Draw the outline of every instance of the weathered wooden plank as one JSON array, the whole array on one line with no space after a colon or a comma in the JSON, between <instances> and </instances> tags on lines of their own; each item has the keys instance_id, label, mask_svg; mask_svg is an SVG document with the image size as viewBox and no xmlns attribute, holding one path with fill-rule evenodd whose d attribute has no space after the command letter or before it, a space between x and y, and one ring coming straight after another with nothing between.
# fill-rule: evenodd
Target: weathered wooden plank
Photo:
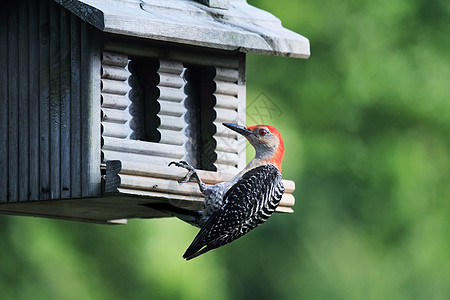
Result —
<instances>
[{"instance_id":1,"label":"weathered wooden plank","mask_svg":"<svg viewBox=\"0 0 450 300\"><path fill-rule=\"evenodd\" d=\"M70 64L71 72L71 96L70 103L71 119L70 146L71 150L70 154L71 162L71 196L74 198L81 197L81 136L81 126L82 122L81 113L81 88L80 84L82 73L81 75L80 64L81 60L80 45L81 34L80 30L80 21L77 16L71 15L70 18L70 26L71 30L70 35L71 42L70 46L71 66Z\"/></svg>"},{"instance_id":2,"label":"weathered wooden plank","mask_svg":"<svg viewBox=\"0 0 450 300\"><path fill-rule=\"evenodd\" d=\"M134 195L148 198L157 199L163 199L166 201L170 201L174 199L174 194L150 191L132 189L124 188L118 188L118 192L122 194ZM177 195L177 204L180 204L180 206L188 206L192 209L201 209L201 204L205 199L202 197L196 197L188 195ZM194 208L192 202L196 202L197 204ZM178 203L178 201L183 201L187 204Z\"/></svg>"},{"instance_id":3,"label":"weathered wooden plank","mask_svg":"<svg viewBox=\"0 0 450 300\"><path fill-rule=\"evenodd\" d=\"M221 164L216 162L214 165L216 169L217 172L230 172L234 170L237 170L236 165Z\"/></svg>"},{"instance_id":4,"label":"weathered wooden plank","mask_svg":"<svg viewBox=\"0 0 450 300\"><path fill-rule=\"evenodd\" d=\"M183 132L181 131L177 131L169 130L159 129L160 135L161 133L161 138L159 142L163 144L178 145L180 146L184 144L186 138Z\"/></svg>"},{"instance_id":5,"label":"weathered wooden plank","mask_svg":"<svg viewBox=\"0 0 450 300\"><path fill-rule=\"evenodd\" d=\"M39 185L40 181L39 170L39 129L40 125L39 114L39 59L39 2L32 0L28 0L29 18L29 83L29 88L28 92L29 96L29 149L30 147L29 156L29 200L39 200Z\"/></svg>"},{"instance_id":6,"label":"weathered wooden plank","mask_svg":"<svg viewBox=\"0 0 450 300\"><path fill-rule=\"evenodd\" d=\"M130 75L130 73L128 70L121 66L114 66L103 64L102 67L102 72L101 77L104 79L123 81L127 80Z\"/></svg>"},{"instance_id":7,"label":"weathered wooden plank","mask_svg":"<svg viewBox=\"0 0 450 300\"><path fill-rule=\"evenodd\" d=\"M28 9L26 5L19 6L18 27L18 78L20 85L18 93L18 139L18 172L19 186L18 201L28 200L29 194L29 121L29 96L28 92L29 84L28 70L29 66L29 43L28 20Z\"/></svg>"},{"instance_id":8,"label":"weathered wooden plank","mask_svg":"<svg viewBox=\"0 0 450 300\"><path fill-rule=\"evenodd\" d=\"M295 203L295 198L291 193L287 193L286 190L280 202L281 207L282 206L292 207Z\"/></svg>"},{"instance_id":9,"label":"weathered wooden plank","mask_svg":"<svg viewBox=\"0 0 450 300\"><path fill-rule=\"evenodd\" d=\"M169 87L177 88L181 88L184 84L184 80L179 74L175 74L165 73L158 71L159 79L159 85Z\"/></svg>"},{"instance_id":10,"label":"weathered wooden plank","mask_svg":"<svg viewBox=\"0 0 450 300\"><path fill-rule=\"evenodd\" d=\"M216 137L214 138L216 141L216 151L233 153L237 154L239 149L239 145L237 140L235 139L226 138L220 137Z\"/></svg>"},{"instance_id":11,"label":"weathered wooden plank","mask_svg":"<svg viewBox=\"0 0 450 300\"><path fill-rule=\"evenodd\" d=\"M237 139L239 134L238 134L234 131L231 130L223 125L222 122L217 121L213 121L214 126L215 124L216 130L215 136L221 137L232 138Z\"/></svg>"},{"instance_id":12,"label":"weathered wooden plank","mask_svg":"<svg viewBox=\"0 0 450 300\"><path fill-rule=\"evenodd\" d=\"M61 123L61 103L60 58L60 19L59 8L55 2L50 2L50 9L49 17L50 35L49 45L50 55L49 75L50 83L50 96L49 100L50 106L50 134L49 138L50 142L50 157L51 161L50 166L50 188L51 198L61 198L61 133L60 129Z\"/></svg>"},{"instance_id":13,"label":"weathered wooden plank","mask_svg":"<svg viewBox=\"0 0 450 300\"><path fill-rule=\"evenodd\" d=\"M196 183L188 183L180 184L174 180L157 178L137 176L128 175L119 173L119 175L121 182L120 188L134 189L139 190L159 192L174 194L179 195L194 196L201 197L202 195Z\"/></svg>"},{"instance_id":14,"label":"weathered wooden plank","mask_svg":"<svg viewBox=\"0 0 450 300\"><path fill-rule=\"evenodd\" d=\"M174 60L163 59L159 58L159 65L158 72L165 73L177 74L178 76L182 72L184 67L182 62Z\"/></svg>"},{"instance_id":15,"label":"weathered wooden plank","mask_svg":"<svg viewBox=\"0 0 450 300\"><path fill-rule=\"evenodd\" d=\"M220 81L224 81L229 82L236 83L238 82L239 72L237 69L234 69L217 67L215 68L216 74L214 80Z\"/></svg>"},{"instance_id":16,"label":"weathered wooden plank","mask_svg":"<svg viewBox=\"0 0 450 300\"><path fill-rule=\"evenodd\" d=\"M293 213L294 211L293 209L289 207L283 206L279 205L281 206L278 206L276 210L275 211L275 212L282 213Z\"/></svg>"},{"instance_id":17,"label":"weathered wooden plank","mask_svg":"<svg viewBox=\"0 0 450 300\"><path fill-rule=\"evenodd\" d=\"M168 166L168 164L162 165L154 165L150 163L141 163L133 161L122 160L122 166L121 173L130 175L139 176L161 178L176 180L180 180L183 179L187 172L185 169L174 166ZM231 180L235 174L229 173L219 173L201 170L196 170L202 180L207 184L214 184L218 182L227 181Z\"/></svg>"},{"instance_id":18,"label":"weathered wooden plank","mask_svg":"<svg viewBox=\"0 0 450 300\"><path fill-rule=\"evenodd\" d=\"M160 178L164 178L168 179L179 180L183 179L187 172L185 169L179 168L175 166L168 166L168 164L162 165L154 165L150 163L141 163L133 161L122 160L122 166L121 173L126 174L137 176L151 177ZM216 183L220 181L226 181L231 180L234 174L217 173L208 171L198 170L198 173L200 177L205 183L210 184Z\"/></svg>"},{"instance_id":19,"label":"weathered wooden plank","mask_svg":"<svg viewBox=\"0 0 450 300\"><path fill-rule=\"evenodd\" d=\"M129 87L125 82L121 81L114 80L108 79L102 79L101 82L101 91L102 93L106 93L120 95L126 95L130 88Z\"/></svg>"},{"instance_id":20,"label":"weathered wooden plank","mask_svg":"<svg viewBox=\"0 0 450 300\"><path fill-rule=\"evenodd\" d=\"M102 93L101 96L102 103L102 107L109 108L118 109L123 110L127 108L130 103L130 101L127 96L111 94L106 93Z\"/></svg>"},{"instance_id":21,"label":"weathered wooden plank","mask_svg":"<svg viewBox=\"0 0 450 300\"><path fill-rule=\"evenodd\" d=\"M241 124L246 124L246 88L245 83L246 77L245 73L246 61L245 62L246 56L241 52L238 56L239 65L238 68L239 73L238 88L238 105L239 103L238 110L238 122ZM246 141L245 137L241 135L238 135L238 144L243 146L239 147L240 155L240 161L237 168L241 169L244 168L246 164L246 153L245 149Z\"/></svg>"},{"instance_id":22,"label":"weathered wooden plank","mask_svg":"<svg viewBox=\"0 0 450 300\"><path fill-rule=\"evenodd\" d=\"M179 160L183 157L172 157L150 156L145 154L125 153L116 151L112 151L103 149L102 152L104 157L104 161L113 160L118 160L122 161L125 160L135 162L142 164L147 163L158 166L167 166L170 161Z\"/></svg>"},{"instance_id":23,"label":"weathered wooden plank","mask_svg":"<svg viewBox=\"0 0 450 300\"><path fill-rule=\"evenodd\" d=\"M133 153L147 155L152 156L173 157L177 157L181 158L184 154L184 148L179 146L159 143L154 143L135 140L125 140L123 139L103 136L103 150L109 150L113 151L122 152L125 160L127 153Z\"/></svg>"},{"instance_id":24,"label":"weathered wooden plank","mask_svg":"<svg viewBox=\"0 0 450 300\"><path fill-rule=\"evenodd\" d=\"M8 155L8 134L9 130L8 125L8 114L9 110L8 91L8 86L9 74L7 68L1 70L0 75L0 107L3 107L0 110L0 170L2 170L4 179L0 181L0 203L7 201L8 188L9 182L8 183L9 173L8 169L9 164ZM8 13L6 9L0 9L0 66L8 66Z\"/></svg>"},{"instance_id":25,"label":"weathered wooden plank","mask_svg":"<svg viewBox=\"0 0 450 300\"><path fill-rule=\"evenodd\" d=\"M49 114L50 110L49 105L49 65L50 67L49 57L50 53L49 48L49 2L40 2L39 13L39 55L40 59L39 70L39 90L40 124L39 130L40 134L39 154L40 154L39 160L40 180L40 194L39 199L44 200L50 198L50 147L49 143L50 133L50 118Z\"/></svg>"},{"instance_id":26,"label":"weathered wooden plank","mask_svg":"<svg viewBox=\"0 0 450 300\"><path fill-rule=\"evenodd\" d=\"M222 94L226 95L237 96L238 94L238 85L235 83L233 83L215 80L216 85L216 89L215 93L218 94Z\"/></svg>"},{"instance_id":27,"label":"weathered wooden plank","mask_svg":"<svg viewBox=\"0 0 450 300\"><path fill-rule=\"evenodd\" d=\"M128 62L128 56L124 54L120 53L106 51L102 51L102 55L101 60L102 65L108 65L112 66L123 67L127 66Z\"/></svg>"},{"instance_id":28,"label":"weathered wooden plank","mask_svg":"<svg viewBox=\"0 0 450 300\"><path fill-rule=\"evenodd\" d=\"M103 122L110 122L115 123L124 124L129 120L130 116L128 112L129 111L123 110L112 109L106 108L102 108L102 118Z\"/></svg>"},{"instance_id":29,"label":"weathered wooden plank","mask_svg":"<svg viewBox=\"0 0 450 300\"><path fill-rule=\"evenodd\" d=\"M158 114L159 115L164 115L177 117L181 117L185 111L185 110L184 106L179 104L180 103L169 102L171 101L158 100L158 102L160 106L160 110Z\"/></svg>"},{"instance_id":30,"label":"weathered wooden plank","mask_svg":"<svg viewBox=\"0 0 450 300\"><path fill-rule=\"evenodd\" d=\"M118 224L115 222L111 223L111 220L117 220L121 218L153 218L166 217L168 216L151 208L140 205L150 203L161 202L161 200L154 200L135 195L118 196L113 194L109 197L76 199L68 199L40 202L33 202L29 203L25 206L17 203L11 203L0 206L0 212L3 214L27 216L50 218L86 222L104 224Z\"/></svg>"},{"instance_id":31,"label":"weathered wooden plank","mask_svg":"<svg viewBox=\"0 0 450 300\"><path fill-rule=\"evenodd\" d=\"M283 182L285 189L285 193L289 193L290 194L294 192L295 188L295 182L291 180L283 180Z\"/></svg>"},{"instance_id":32,"label":"weathered wooden plank","mask_svg":"<svg viewBox=\"0 0 450 300\"><path fill-rule=\"evenodd\" d=\"M234 96L225 95L221 94L214 93L214 95L216 99L216 103L215 108L232 109L238 110L239 104L238 98Z\"/></svg>"},{"instance_id":33,"label":"weathered wooden plank","mask_svg":"<svg viewBox=\"0 0 450 300\"><path fill-rule=\"evenodd\" d=\"M176 131L179 131L183 129L185 125L184 119L179 117L175 117L163 115L161 115L160 117L159 115L160 122L160 126L157 128L164 129L168 129Z\"/></svg>"},{"instance_id":34,"label":"weathered wooden plank","mask_svg":"<svg viewBox=\"0 0 450 300\"><path fill-rule=\"evenodd\" d=\"M102 124L103 131L102 132L102 136L107 137L111 137L124 139L128 137L131 133L131 130L128 124L122 124L114 123L103 121Z\"/></svg>"},{"instance_id":35,"label":"weathered wooden plank","mask_svg":"<svg viewBox=\"0 0 450 300\"><path fill-rule=\"evenodd\" d=\"M176 102L180 102L186 97L181 89L179 89L169 87L160 86L158 87L160 95L158 99L159 99Z\"/></svg>"},{"instance_id":36,"label":"weathered wooden plank","mask_svg":"<svg viewBox=\"0 0 450 300\"><path fill-rule=\"evenodd\" d=\"M60 83L61 119L60 132L61 130L61 198L71 198L71 168L72 168L70 154L71 156L71 135L70 137L72 123L71 120L71 93L70 89L71 71L71 57L70 53L71 47L71 42L70 13L64 8L60 7Z\"/></svg>"},{"instance_id":37,"label":"weathered wooden plank","mask_svg":"<svg viewBox=\"0 0 450 300\"><path fill-rule=\"evenodd\" d=\"M218 108L215 108L216 116L215 122L216 121L217 122L236 123L237 123L238 119L238 112L234 110Z\"/></svg>"},{"instance_id":38,"label":"weathered wooden plank","mask_svg":"<svg viewBox=\"0 0 450 300\"><path fill-rule=\"evenodd\" d=\"M125 42L123 40L111 41L113 40L105 42L105 49L110 51L123 52L127 53L130 55L134 55L146 57L153 57L161 59L168 59L174 61L182 62L186 64L205 66L214 66L228 68L238 68L238 62L236 53L225 54L218 56L216 52L197 48L192 50L181 47L177 47L173 44L162 49L160 45L156 47L141 45L137 45Z\"/></svg>"},{"instance_id":39,"label":"weathered wooden plank","mask_svg":"<svg viewBox=\"0 0 450 300\"><path fill-rule=\"evenodd\" d=\"M216 151L217 156L216 163L219 164L235 166L238 164L239 160L239 155L234 153L230 153L226 152Z\"/></svg>"},{"instance_id":40,"label":"weathered wooden plank","mask_svg":"<svg viewBox=\"0 0 450 300\"><path fill-rule=\"evenodd\" d=\"M150 177L171 179L175 180L179 180L183 179L187 172L186 170L179 168L175 166L171 166L165 165L166 166L153 165L149 163L142 163L130 161L122 160L121 163L122 164L121 173L126 174L137 176L145 176ZM236 174L236 172L232 173L223 173L213 172L201 170L197 170L197 173L204 183L209 184L214 184L225 181L230 181ZM291 194L295 189L295 183L290 180L282 180L285 187L285 193Z\"/></svg>"},{"instance_id":41,"label":"weathered wooden plank","mask_svg":"<svg viewBox=\"0 0 450 300\"><path fill-rule=\"evenodd\" d=\"M101 122L100 117L100 73L101 69L100 58L101 54L99 49L95 44L91 29L88 24L81 22L81 68L82 72L81 81L81 113L83 120L81 131L82 144L81 151L82 155L81 160L82 170L81 168L82 177L81 181L82 191L82 197L88 197L97 196L101 194L100 153L100 140L101 136L100 127Z\"/></svg>"},{"instance_id":42,"label":"weathered wooden plank","mask_svg":"<svg viewBox=\"0 0 450 300\"><path fill-rule=\"evenodd\" d=\"M8 99L9 103L8 108L8 142L9 140L8 151L9 189L9 197L8 201L14 202L18 201L19 187L18 168L19 170L19 138L18 131L19 119L18 106L19 94L18 53L18 49L19 45L18 40L19 31L18 16L18 2L14 3L10 3L10 9L8 13L8 82Z\"/></svg>"}]
</instances>

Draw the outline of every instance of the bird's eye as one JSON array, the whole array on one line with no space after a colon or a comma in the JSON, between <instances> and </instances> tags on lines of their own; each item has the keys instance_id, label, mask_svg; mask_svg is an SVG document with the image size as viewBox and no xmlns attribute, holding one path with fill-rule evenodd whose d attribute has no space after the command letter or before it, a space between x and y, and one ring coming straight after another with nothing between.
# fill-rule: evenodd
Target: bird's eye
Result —
<instances>
[{"instance_id":1,"label":"bird's eye","mask_svg":"<svg viewBox=\"0 0 450 300\"><path fill-rule=\"evenodd\" d=\"M259 135L263 136L267 134L267 130L263 129L260 129L259 131Z\"/></svg>"}]
</instances>

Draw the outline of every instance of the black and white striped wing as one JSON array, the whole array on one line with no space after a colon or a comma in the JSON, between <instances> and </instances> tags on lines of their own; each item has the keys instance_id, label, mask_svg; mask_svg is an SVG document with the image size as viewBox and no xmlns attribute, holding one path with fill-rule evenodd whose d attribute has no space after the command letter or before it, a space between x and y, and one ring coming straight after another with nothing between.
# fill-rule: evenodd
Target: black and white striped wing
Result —
<instances>
[{"instance_id":1,"label":"black and white striped wing","mask_svg":"<svg viewBox=\"0 0 450 300\"><path fill-rule=\"evenodd\" d=\"M183 257L188 260L208 251L226 244L242 236L260 224L264 223L276 209L280 201L284 191L281 175L278 170L274 165L265 165L253 169L244 174L240 180L228 190L224 197L224 203L222 208L214 213L208 220L197 235L192 243L186 251Z\"/></svg>"}]
</instances>

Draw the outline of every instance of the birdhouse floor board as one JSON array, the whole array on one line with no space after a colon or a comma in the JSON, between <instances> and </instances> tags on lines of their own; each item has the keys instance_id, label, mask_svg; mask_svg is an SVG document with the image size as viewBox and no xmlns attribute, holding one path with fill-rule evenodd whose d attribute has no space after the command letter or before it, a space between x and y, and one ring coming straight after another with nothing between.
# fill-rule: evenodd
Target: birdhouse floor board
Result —
<instances>
[{"instance_id":1,"label":"birdhouse floor board","mask_svg":"<svg viewBox=\"0 0 450 300\"><path fill-rule=\"evenodd\" d=\"M162 201L158 199L154 200L138 197L110 196L112 197L97 198L69 199L25 202L17 203L6 203L0 204L0 213L4 214L28 216L61 219L94 223L113 224L118 224L115 222L110 222L110 220L116 220L138 218L152 218L169 217L167 215L143 205L151 203L161 203Z\"/></svg>"},{"instance_id":2,"label":"birdhouse floor board","mask_svg":"<svg viewBox=\"0 0 450 300\"><path fill-rule=\"evenodd\" d=\"M191 203L201 203L203 200L203 196L199 189L197 184L191 182L178 184L178 180L183 180L187 172L182 169L165 165L154 165L146 163L140 163L128 161L111 161L106 163L106 179L107 193L116 193L124 195L133 195L150 198L159 197L166 199L172 203L187 201ZM292 207L295 203L295 199L292 194L295 189L295 182L288 180L282 180L285 187L285 192L278 207L277 211L282 212L292 212ZM204 183L212 185L221 182L231 180L235 174L198 170L198 174Z\"/></svg>"},{"instance_id":3,"label":"birdhouse floor board","mask_svg":"<svg viewBox=\"0 0 450 300\"><path fill-rule=\"evenodd\" d=\"M103 197L72 199L67 199L36 201L26 201L17 203L0 203L0 213L5 214L41 217L107 224L125 224L125 219L140 218L154 218L167 217L169 216L151 208L152 204L164 203L187 209L196 210L201 209L204 198L195 183L178 183L177 181L183 179L186 174L185 170L173 167L152 165L132 162L116 162L107 163L110 168L110 173L107 172L107 181L111 173L117 174L118 180L112 178L113 186L114 192L104 192ZM295 188L294 181L284 180L285 192L276 212L291 213L295 200L292 194ZM198 174L206 184L214 184L218 182L230 180L235 174L229 173L219 173L199 170Z\"/></svg>"}]
</instances>

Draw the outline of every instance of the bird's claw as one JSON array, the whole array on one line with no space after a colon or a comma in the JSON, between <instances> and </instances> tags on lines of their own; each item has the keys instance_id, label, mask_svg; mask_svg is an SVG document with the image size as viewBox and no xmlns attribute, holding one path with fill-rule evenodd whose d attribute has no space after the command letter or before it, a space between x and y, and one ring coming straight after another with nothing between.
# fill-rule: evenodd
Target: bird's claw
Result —
<instances>
[{"instance_id":1,"label":"bird's claw","mask_svg":"<svg viewBox=\"0 0 450 300\"><path fill-rule=\"evenodd\" d=\"M184 183L194 181L192 178L193 175L196 171L190 164L185 161L181 161L177 162L175 161L173 161L169 163L169 166L174 165L178 167L184 168L188 170L189 171L186 175L182 180L178 180L178 183Z\"/></svg>"},{"instance_id":2,"label":"bird's claw","mask_svg":"<svg viewBox=\"0 0 450 300\"><path fill-rule=\"evenodd\" d=\"M170 162L168 166L174 165L178 167L184 168L190 171L194 171L195 170L190 164L185 161L181 161L175 162L177 161L174 161Z\"/></svg>"}]
</instances>

